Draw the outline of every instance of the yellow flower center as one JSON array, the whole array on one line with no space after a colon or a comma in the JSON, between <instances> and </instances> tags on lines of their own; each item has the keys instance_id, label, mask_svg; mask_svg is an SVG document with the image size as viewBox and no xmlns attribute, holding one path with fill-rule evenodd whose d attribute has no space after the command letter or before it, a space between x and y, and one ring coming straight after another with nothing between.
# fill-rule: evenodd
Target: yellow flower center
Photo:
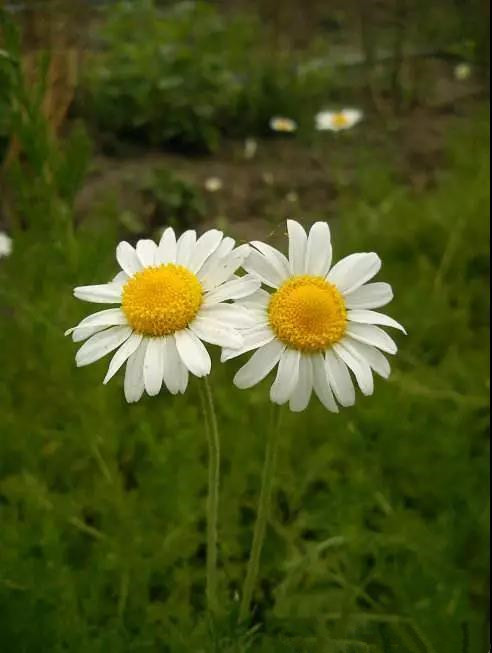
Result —
<instances>
[{"instance_id":1,"label":"yellow flower center","mask_svg":"<svg viewBox=\"0 0 492 653\"><path fill-rule=\"evenodd\" d=\"M270 324L277 337L289 347L303 351L310 352L322 351L341 339L345 333L347 321L345 303L341 294L335 286L320 277L308 275L291 277L273 294L268 308L268 312Z\"/></svg>"},{"instance_id":2,"label":"yellow flower center","mask_svg":"<svg viewBox=\"0 0 492 653\"><path fill-rule=\"evenodd\" d=\"M202 287L196 276L183 266L172 264L167 264L156 267L148 267L135 274L124 286L122 296L122 308L131 327L139 333L155 337L168 335L184 328L194 319L202 303L203 293Z\"/></svg>"},{"instance_id":3,"label":"yellow flower center","mask_svg":"<svg viewBox=\"0 0 492 653\"><path fill-rule=\"evenodd\" d=\"M346 115L344 113L340 112L341 113L337 113L332 116L332 120L333 126L337 127L338 128L343 128L347 126L349 122Z\"/></svg>"}]
</instances>

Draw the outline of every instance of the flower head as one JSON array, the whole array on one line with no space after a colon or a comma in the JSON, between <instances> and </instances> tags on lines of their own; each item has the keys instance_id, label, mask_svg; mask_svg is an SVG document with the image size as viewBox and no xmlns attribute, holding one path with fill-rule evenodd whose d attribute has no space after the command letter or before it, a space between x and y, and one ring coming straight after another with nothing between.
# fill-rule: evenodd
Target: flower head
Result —
<instances>
[{"instance_id":1,"label":"flower head","mask_svg":"<svg viewBox=\"0 0 492 653\"><path fill-rule=\"evenodd\" d=\"M454 74L455 78L459 81L465 81L470 78L472 71L471 65L465 62L461 62L455 66L454 70Z\"/></svg>"},{"instance_id":2,"label":"flower head","mask_svg":"<svg viewBox=\"0 0 492 653\"><path fill-rule=\"evenodd\" d=\"M205 180L204 184L205 190L212 193L220 191L223 187L223 183L221 179L218 177L210 177Z\"/></svg>"},{"instance_id":3,"label":"flower head","mask_svg":"<svg viewBox=\"0 0 492 653\"><path fill-rule=\"evenodd\" d=\"M12 240L5 232L0 232L0 258L7 257L11 254L12 250Z\"/></svg>"},{"instance_id":4,"label":"flower head","mask_svg":"<svg viewBox=\"0 0 492 653\"><path fill-rule=\"evenodd\" d=\"M121 270L111 282L100 285L76 287L73 294L79 299L95 303L118 304L118 307L100 311L85 318L75 327L66 332L76 342L85 341L76 354L77 367L87 365L116 350L105 378L104 384L126 363L124 389L127 402L137 402L145 391L152 396L158 394L164 384L172 395L186 390L189 373L201 377L210 374L211 360L203 342L234 349L242 346L243 340L238 328L253 321L244 307L225 302L232 299L244 298L259 289L260 281L251 275L239 277L234 275L249 253L249 245L236 246L233 239L226 237L219 230L209 230L198 239L194 230L185 231L177 240L173 228L166 228L158 244L151 240L140 240L134 249L128 242L121 242L116 249L116 257Z\"/></svg>"},{"instance_id":5,"label":"flower head","mask_svg":"<svg viewBox=\"0 0 492 653\"><path fill-rule=\"evenodd\" d=\"M252 350L257 350L251 358L236 374L234 382L239 388L249 388L261 381L278 365L277 374L270 393L270 400L281 405L289 401L291 410L300 411L307 407L313 391L328 410L338 411L337 403L346 407L355 403L355 391L350 370L364 395L373 394L373 371L387 379L391 368L383 353L396 354L397 345L379 325L405 330L392 318L373 310L390 302L393 296L391 286L386 283L368 283L380 270L382 260L374 253L357 253L346 257L332 267L332 250L329 226L323 222L315 222L308 235L299 223L289 219L287 223L289 238L289 254L288 258L271 246L258 241L252 241L253 248L243 267L272 290L261 289L238 302L248 309L256 324L243 330L244 344L238 349L224 348L221 360L227 360Z\"/></svg>"},{"instance_id":6,"label":"flower head","mask_svg":"<svg viewBox=\"0 0 492 653\"><path fill-rule=\"evenodd\" d=\"M329 111L322 111L315 116L316 129L322 131L326 130L335 131L340 131L350 129L362 120L363 114L361 110L348 108L337 112Z\"/></svg>"},{"instance_id":7,"label":"flower head","mask_svg":"<svg viewBox=\"0 0 492 653\"><path fill-rule=\"evenodd\" d=\"M292 119L285 117L280 116L276 116L271 118L269 123L270 127L273 131L287 133L291 133L297 130L297 123Z\"/></svg>"}]
</instances>

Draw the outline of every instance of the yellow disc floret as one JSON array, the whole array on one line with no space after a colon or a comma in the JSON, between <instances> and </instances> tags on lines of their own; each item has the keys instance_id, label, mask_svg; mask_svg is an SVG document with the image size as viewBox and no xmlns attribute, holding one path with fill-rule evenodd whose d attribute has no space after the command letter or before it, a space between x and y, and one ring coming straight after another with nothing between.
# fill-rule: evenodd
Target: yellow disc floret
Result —
<instances>
[{"instance_id":1,"label":"yellow disc floret","mask_svg":"<svg viewBox=\"0 0 492 653\"><path fill-rule=\"evenodd\" d=\"M332 122L333 126L340 129L341 128L347 127L349 123L349 121L346 115L342 112L338 113L333 114L332 118Z\"/></svg>"},{"instance_id":2,"label":"yellow disc floret","mask_svg":"<svg viewBox=\"0 0 492 653\"><path fill-rule=\"evenodd\" d=\"M273 294L268 308L269 322L277 337L289 347L303 351L310 352L322 351L341 339L345 333L347 322L345 303L341 294L335 286L320 277L308 275L291 277Z\"/></svg>"},{"instance_id":3,"label":"yellow disc floret","mask_svg":"<svg viewBox=\"0 0 492 653\"><path fill-rule=\"evenodd\" d=\"M134 275L124 286L122 296L122 308L128 320L129 324L136 332L149 336L155 337L168 335L184 328L191 322L196 315L202 303L203 291L201 284L195 275L183 266L171 264L145 268Z\"/></svg>"}]
</instances>

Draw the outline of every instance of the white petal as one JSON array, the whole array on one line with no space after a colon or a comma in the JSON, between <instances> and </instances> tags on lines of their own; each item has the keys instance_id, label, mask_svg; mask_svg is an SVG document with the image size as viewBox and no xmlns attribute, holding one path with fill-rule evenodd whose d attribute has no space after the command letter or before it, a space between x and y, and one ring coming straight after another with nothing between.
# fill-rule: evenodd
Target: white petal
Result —
<instances>
[{"instance_id":1,"label":"white petal","mask_svg":"<svg viewBox=\"0 0 492 653\"><path fill-rule=\"evenodd\" d=\"M178 367L179 375L179 380L180 384L179 393L184 394L187 388L189 379L189 372L185 365L179 360L179 369Z\"/></svg>"},{"instance_id":2,"label":"white petal","mask_svg":"<svg viewBox=\"0 0 492 653\"><path fill-rule=\"evenodd\" d=\"M148 340L144 338L133 354L128 359L126 367L124 383L124 390L126 401L129 403L137 402L143 394L144 390L144 383L143 368Z\"/></svg>"},{"instance_id":3,"label":"white petal","mask_svg":"<svg viewBox=\"0 0 492 653\"><path fill-rule=\"evenodd\" d=\"M398 348L396 344L388 334L380 328L374 325L357 324L353 322L349 323L345 334L365 344L374 346L389 354L396 354Z\"/></svg>"},{"instance_id":4,"label":"white petal","mask_svg":"<svg viewBox=\"0 0 492 653\"><path fill-rule=\"evenodd\" d=\"M263 311L267 309L271 299L271 296L268 292L261 288L260 288L252 294L242 299L236 300L236 303L249 309L257 310L261 310Z\"/></svg>"},{"instance_id":5,"label":"white petal","mask_svg":"<svg viewBox=\"0 0 492 653\"><path fill-rule=\"evenodd\" d=\"M384 314L375 311L362 309L355 310L351 310L347 312L347 317L349 321L358 323L369 324L373 324L396 328L406 334L407 333L404 327L394 319Z\"/></svg>"},{"instance_id":6,"label":"white petal","mask_svg":"<svg viewBox=\"0 0 492 653\"><path fill-rule=\"evenodd\" d=\"M250 254L243 264L244 269L249 273L257 277L265 284L274 288L278 288L283 283L284 278L277 270L275 266L271 264L267 258L262 254L255 250L251 250Z\"/></svg>"},{"instance_id":7,"label":"white petal","mask_svg":"<svg viewBox=\"0 0 492 653\"><path fill-rule=\"evenodd\" d=\"M155 396L160 392L163 380L164 356L164 344L162 338L149 338L146 352L144 360L143 372L144 376L144 386L146 391L149 396Z\"/></svg>"},{"instance_id":8,"label":"white petal","mask_svg":"<svg viewBox=\"0 0 492 653\"><path fill-rule=\"evenodd\" d=\"M212 229L203 234L198 240L189 261L189 268L192 272L197 273L211 254L218 248L223 237L222 232L214 229Z\"/></svg>"},{"instance_id":9,"label":"white petal","mask_svg":"<svg viewBox=\"0 0 492 653\"><path fill-rule=\"evenodd\" d=\"M203 281L220 260L230 254L234 248L235 244L235 240L229 237L224 237L218 247L209 257L202 266L197 276L203 283Z\"/></svg>"},{"instance_id":10,"label":"white petal","mask_svg":"<svg viewBox=\"0 0 492 653\"><path fill-rule=\"evenodd\" d=\"M336 413L340 412L335 400L328 380L324 357L320 354L312 354L313 377L314 391L325 408L332 412Z\"/></svg>"},{"instance_id":11,"label":"white petal","mask_svg":"<svg viewBox=\"0 0 492 653\"><path fill-rule=\"evenodd\" d=\"M300 351L291 349L285 349L280 358L276 378L270 390L270 398L273 403L282 404L286 403L290 398L297 384L299 373L299 364L301 355Z\"/></svg>"},{"instance_id":12,"label":"white petal","mask_svg":"<svg viewBox=\"0 0 492 653\"><path fill-rule=\"evenodd\" d=\"M183 374L182 371L183 366L179 358L174 336L169 336L164 338L164 350L163 379L166 386L170 393L174 395L180 392Z\"/></svg>"},{"instance_id":13,"label":"white petal","mask_svg":"<svg viewBox=\"0 0 492 653\"><path fill-rule=\"evenodd\" d=\"M177 264L187 267L191 258L192 253L193 253L196 241L196 232L193 230L188 230L183 233L180 237L177 242L177 251L176 260Z\"/></svg>"},{"instance_id":14,"label":"white petal","mask_svg":"<svg viewBox=\"0 0 492 653\"><path fill-rule=\"evenodd\" d=\"M224 348L221 356L221 362L225 362L242 354L267 344L275 338L275 335L269 326L260 325L260 326L242 332L244 342L242 347L239 349Z\"/></svg>"},{"instance_id":15,"label":"white petal","mask_svg":"<svg viewBox=\"0 0 492 653\"><path fill-rule=\"evenodd\" d=\"M176 263L176 252L177 248L175 232L172 227L167 227L164 231L161 237L155 257L155 263L156 265L172 263Z\"/></svg>"},{"instance_id":16,"label":"white petal","mask_svg":"<svg viewBox=\"0 0 492 653\"><path fill-rule=\"evenodd\" d=\"M313 388L313 370L311 356L309 355L301 355L299 365L299 375L296 387L290 398L289 405L291 411L296 412L301 412L307 408L310 400Z\"/></svg>"},{"instance_id":17,"label":"white petal","mask_svg":"<svg viewBox=\"0 0 492 653\"><path fill-rule=\"evenodd\" d=\"M88 316L81 321L77 326L67 330L64 334L66 336L71 334L80 329L81 330L88 327L105 327L119 325L127 325L127 320L125 314L118 308L111 309L107 309Z\"/></svg>"},{"instance_id":18,"label":"white petal","mask_svg":"<svg viewBox=\"0 0 492 653\"><path fill-rule=\"evenodd\" d=\"M306 274L324 277L328 274L332 260L332 250L330 230L327 222L317 222L312 225L310 230L307 242L305 268Z\"/></svg>"},{"instance_id":19,"label":"white petal","mask_svg":"<svg viewBox=\"0 0 492 653\"><path fill-rule=\"evenodd\" d=\"M276 269L282 280L286 280L291 274L288 259L283 254L273 247L260 241L252 241L252 245L261 252L272 266Z\"/></svg>"},{"instance_id":20,"label":"white petal","mask_svg":"<svg viewBox=\"0 0 492 653\"><path fill-rule=\"evenodd\" d=\"M250 275L246 275L238 279L234 279L223 284L210 292L205 294L204 299L204 305L207 306L225 301L231 299L237 299L242 298L254 293L259 289L261 282L256 278Z\"/></svg>"},{"instance_id":21,"label":"white petal","mask_svg":"<svg viewBox=\"0 0 492 653\"><path fill-rule=\"evenodd\" d=\"M381 267L381 260L377 254L373 253L356 253L346 257L340 261L332 268L327 277L330 282L336 285L341 293L347 294L357 289L378 273Z\"/></svg>"},{"instance_id":22,"label":"white petal","mask_svg":"<svg viewBox=\"0 0 492 653\"><path fill-rule=\"evenodd\" d=\"M346 128L351 128L361 120L363 116L363 112L361 110L348 108L341 111L347 122Z\"/></svg>"},{"instance_id":23,"label":"white petal","mask_svg":"<svg viewBox=\"0 0 492 653\"><path fill-rule=\"evenodd\" d=\"M73 292L74 296L78 299L94 303L121 303L121 289L118 285L111 283L106 284L93 285L76 287Z\"/></svg>"},{"instance_id":24,"label":"white petal","mask_svg":"<svg viewBox=\"0 0 492 653\"><path fill-rule=\"evenodd\" d=\"M393 292L391 287L388 283L380 282L376 282L363 285L357 289L349 293L344 296L347 308L352 309L370 309L382 307L392 301L393 297Z\"/></svg>"},{"instance_id":25,"label":"white petal","mask_svg":"<svg viewBox=\"0 0 492 653\"><path fill-rule=\"evenodd\" d=\"M94 335L81 346L76 354L76 365L79 367L90 364L98 360L118 347L131 335L132 329L127 326L115 326Z\"/></svg>"},{"instance_id":26,"label":"white petal","mask_svg":"<svg viewBox=\"0 0 492 653\"><path fill-rule=\"evenodd\" d=\"M202 377L208 375L211 369L211 360L207 350L198 337L188 329L184 329L175 333L174 335L179 356L182 362L191 373L198 377Z\"/></svg>"},{"instance_id":27,"label":"white petal","mask_svg":"<svg viewBox=\"0 0 492 653\"><path fill-rule=\"evenodd\" d=\"M200 339L208 343L217 345L221 347L225 347L234 349L240 348L243 344L243 338L239 332L225 322L198 315L189 326L190 330Z\"/></svg>"},{"instance_id":28,"label":"white petal","mask_svg":"<svg viewBox=\"0 0 492 653\"><path fill-rule=\"evenodd\" d=\"M328 379L336 398L341 405L346 407L354 405L355 401L355 391L351 377L345 364L332 350L328 350L325 355L325 362Z\"/></svg>"},{"instance_id":29,"label":"white petal","mask_svg":"<svg viewBox=\"0 0 492 653\"><path fill-rule=\"evenodd\" d=\"M344 347L343 343L336 343L332 346L335 352L349 368L353 373L361 390L364 395L369 396L373 394L374 390L374 383L371 369L368 363L363 359L353 355L351 351Z\"/></svg>"},{"instance_id":30,"label":"white petal","mask_svg":"<svg viewBox=\"0 0 492 653\"><path fill-rule=\"evenodd\" d=\"M115 276L110 283L120 287L122 289L129 279L130 278L126 272L122 271L119 271Z\"/></svg>"},{"instance_id":31,"label":"white petal","mask_svg":"<svg viewBox=\"0 0 492 653\"><path fill-rule=\"evenodd\" d=\"M114 355L111 361L106 375L103 382L105 385L110 380L127 360L136 350L142 341L143 335L133 332L130 336L119 348Z\"/></svg>"},{"instance_id":32,"label":"white petal","mask_svg":"<svg viewBox=\"0 0 492 653\"><path fill-rule=\"evenodd\" d=\"M116 248L116 257L119 264L123 271L132 276L142 268L142 265L134 248L126 241L121 241Z\"/></svg>"},{"instance_id":33,"label":"white petal","mask_svg":"<svg viewBox=\"0 0 492 653\"><path fill-rule=\"evenodd\" d=\"M287 224L289 239L289 264L293 275L300 275L304 274L305 268L305 259L307 244L307 236L303 227L297 222L293 220L287 220Z\"/></svg>"},{"instance_id":34,"label":"white petal","mask_svg":"<svg viewBox=\"0 0 492 653\"><path fill-rule=\"evenodd\" d=\"M139 259L143 267L153 266L155 262L155 258L157 251L157 247L156 243L152 240L148 239L142 239L137 242L136 248L136 252Z\"/></svg>"},{"instance_id":35,"label":"white petal","mask_svg":"<svg viewBox=\"0 0 492 653\"><path fill-rule=\"evenodd\" d=\"M108 326L101 326L87 327L83 326L81 327L77 327L73 330L72 335L72 339L74 343L82 342L82 341L86 340L93 335L106 329ZM69 334L67 331L65 335Z\"/></svg>"},{"instance_id":36,"label":"white petal","mask_svg":"<svg viewBox=\"0 0 492 653\"><path fill-rule=\"evenodd\" d=\"M202 307L199 313L199 317L209 318L216 321L220 321L228 327L240 329L251 328L256 325L255 315L254 312L238 304L231 304L221 303Z\"/></svg>"},{"instance_id":37,"label":"white petal","mask_svg":"<svg viewBox=\"0 0 492 653\"><path fill-rule=\"evenodd\" d=\"M213 262L209 265L210 258L206 262L197 275L202 284L203 288L207 291L212 289L229 280L243 263L249 255L250 249L249 245L242 245L231 252L219 258L211 257Z\"/></svg>"},{"instance_id":38,"label":"white petal","mask_svg":"<svg viewBox=\"0 0 492 653\"><path fill-rule=\"evenodd\" d=\"M250 359L236 374L233 381L236 386L241 389L246 389L255 385L265 378L278 362L282 353L285 349L285 345L277 340L272 340L271 342L259 348Z\"/></svg>"},{"instance_id":39,"label":"white petal","mask_svg":"<svg viewBox=\"0 0 492 653\"><path fill-rule=\"evenodd\" d=\"M346 337L341 341L344 346L356 356L366 361L373 370L381 376L386 379L390 376L391 370L390 364L384 355L379 350L374 347L364 344L349 337Z\"/></svg>"}]
</instances>

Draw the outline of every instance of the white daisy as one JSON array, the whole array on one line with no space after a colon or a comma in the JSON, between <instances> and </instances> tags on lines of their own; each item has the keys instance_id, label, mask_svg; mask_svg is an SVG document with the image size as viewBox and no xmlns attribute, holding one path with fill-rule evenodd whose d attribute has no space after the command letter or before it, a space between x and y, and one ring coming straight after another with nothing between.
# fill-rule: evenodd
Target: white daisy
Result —
<instances>
[{"instance_id":1,"label":"white daisy","mask_svg":"<svg viewBox=\"0 0 492 653\"><path fill-rule=\"evenodd\" d=\"M278 132L291 133L297 130L297 123L293 120L289 118L280 116L275 116L270 119L269 125L272 130Z\"/></svg>"},{"instance_id":2,"label":"white daisy","mask_svg":"<svg viewBox=\"0 0 492 653\"><path fill-rule=\"evenodd\" d=\"M12 250L12 240L5 232L0 232L0 258L7 257L11 254Z\"/></svg>"},{"instance_id":3,"label":"white daisy","mask_svg":"<svg viewBox=\"0 0 492 653\"><path fill-rule=\"evenodd\" d=\"M243 307L225 301L247 297L259 288L261 282L251 274L236 278L235 273L249 254L249 245L235 246L235 241L216 230L209 230L198 239L194 230L185 231L178 240L172 228L166 228L158 245L152 240L140 240L134 249L128 242L121 242L116 249L116 258L122 270L110 283L75 288L74 295L79 299L96 303L118 304L118 308L111 308L88 316L66 334L71 334L74 342L86 341L76 354L76 366L88 365L116 349L105 378L104 384L126 363L124 389L127 402L137 402L145 391L152 396L157 395L163 384L173 394L186 391L189 372L198 377L209 375L211 367L210 357L202 341L233 349L243 346L243 338L237 329L252 319Z\"/></svg>"},{"instance_id":4,"label":"white daisy","mask_svg":"<svg viewBox=\"0 0 492 653\"><path fill-rule=\"evenodd\" d=\"M221 179L217 177L210 177L205 180L204 185L205 190L212 193L220 191L223 187L223 183Z\"/></svg>"},{"instance_id":5,"label":"white daisy","mask_svg":"<svg viewBox=\"0 0 492 653\"><path fill-rule=\"evenodd\" d=\"M326 130L335 131L340 131L350 129L362 120L363 114L361 110L347 108L340 111L323 111L318 113L315 117L316 129L322 131Z\"/></svg>"},{"instance_id":6,"label":"white daisy","mask_svg":"<svg viewBox=\"0 0 492 653\"><path fill-rule=\"evenodd\" d=\"M308 235L299 223L289 219L287 223L289 238L289 259L271 246L259 241L251 242L254 248L243 265L246 271L271 288L273 292L260 289L253 295L239 302L249 310L256 324L243 330L244 345L239 349L224 348L222 355L223 362L252 350L258 350L236 375L233 381L238 388L249 388L261 381L278 364L277 374L270 393L271 400L279 405L289 402L292 411L303 411L307 406L313 391L328 410L338 412L337 402L345 407L355 403L355 391L350 369L364 395L373 394L373 371L387 379L391 367L383 353L396 354L397 345L378 325L405 329L393 319L373 310L390 302L393 296L391 286L386 283L366 283L380 271L381 259L374 253L357 253L346 257L332 267L332 250L329 226L323 222L315 222Z\"/></svg>"},{"instance_id":7,"label":"white daisy","mask_svg":"<svg viewBox=\"0 0 492 653\"><path fill-rule=\"evenodd\" d=\"M465 81L471 77L472 71L471 65L465 62L461 62L455 66L454 70L454 74L455 78L459 81Z\"/></svg>"}]
</instances>

